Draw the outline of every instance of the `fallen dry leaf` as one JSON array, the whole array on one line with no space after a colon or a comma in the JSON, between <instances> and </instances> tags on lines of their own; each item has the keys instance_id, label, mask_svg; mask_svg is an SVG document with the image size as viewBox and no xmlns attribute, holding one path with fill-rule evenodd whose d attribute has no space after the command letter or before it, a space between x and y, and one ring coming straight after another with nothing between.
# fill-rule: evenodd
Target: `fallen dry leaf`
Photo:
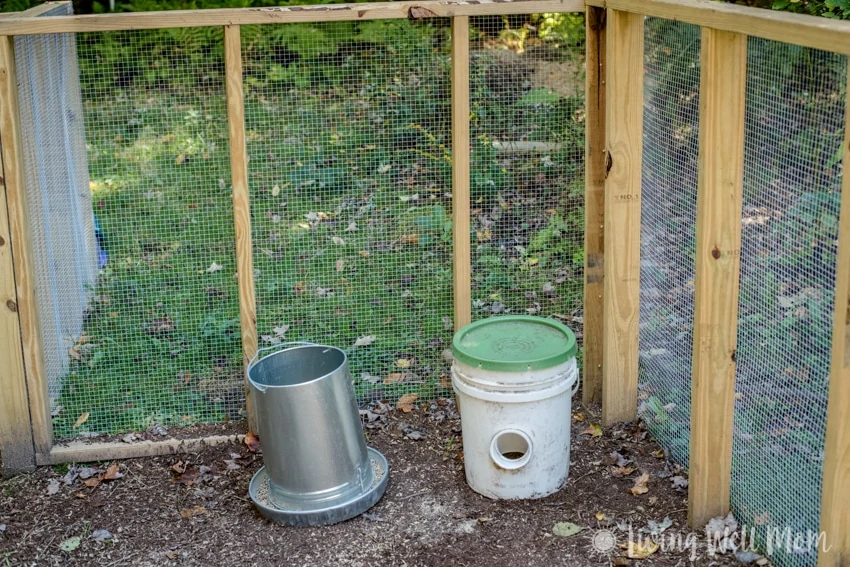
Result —
<instances>
[{"instance_id":1,"label":"fallen dry leaf","mask_svg":"<svg viewBox=\"0 0 850 567\"><path fill-rule=\"evenodd\" d=\"M190 508L180 509L180 516L186 519L196 516L208 514L208 510L204 507L199 505L197 505Z\"/></svg>"},{"instance_id":2,"label":"fallen dry leaf","mask_svg":"<svg viewBox=\"0 0 850 567\"><path fill-rule=\"evenodd\" d=\"M223 270L223 266L213 261L209 267L206 270L207 273L212 273Z\"/></svg>"},{"instance_id":3,"label":"fallen dry leaf","mask_svg":"<svg viewBox=\"0 0 850 567\"><path fill-rule=\"evenodd\" d=\"M603 433L601 426L597 424L591 424L580 433L583 435L589 435L592 437L601 437Z\"/></svg>"},{"instance_id":4,"label":"fallen dry leaf","mask_svg":"<svg viewBox=\"0 0 850 567\"><path fill-rule=\"evenodd\" d=\"M584 528L574 523L570 522L557 522L553 527L553 534L560 537L569 537L581 532Z\"/></svg>"},{"instance_id":5,"label":"fallen dry leaf","mask_svg":"<svg viewBox=\"0 0 850 567\"><path fill-rule=\"evenodd\" d=\"M200 471L198 469L187 466L186 470L180 475L173 479L172 482L183 484L190 486L197 481L200 475Z\"/></svg>"},{"instance_id":6,"label":"fallen dry leaf","mask_svg":"<svg viewBox=\"0 0 850 567\"><path fill-rule=\"evenodd\" d=\"M103 480L113 480L121 478L125 475L119 472L119 465L116 463L109 466L106 471L103 475Z\"/></svg>"},{"instance_id":7,"label":"fallen dry leaf","mask_svg":"<svg viewBox=\"0 0 850 567\"><path fill-rule=\"evenodd\" d=\"M629 492L634 495L639 495L647 493L649 489L648 490L649 475L648 473L644 473L636 479L633 487L629 489Z\"/></svg>"},{"instance_id":8,"label":"fallen dry leaf","mask_svg":"<svg viewBox=\"0 0 850 567\"><path fill-rule=\"evenodd\" d=\"M578 412L574 414L573 415L573 419L578 422L581 422L585 420L585 416L582 412Z\"/></svg>"},{"instance_id":9,"label":"fallen dry leaf","mask_svg":"<svg viewBox=\"0 0 850 567\"><path fill-rule=\"evenodd\" d=\"M108 467L106 471L95 477L91 477L84 481L84 485L90 488L95 488L105 481L115 480L124 477L123 473L119 473L119 465L116 462Z\"/></svg>"},{"instance_id":10,"label":"fallen dry leaf","mask_svg":"<svg viewBox=\"0 0 850 567\"><path fill-rule=\"evenodd\" d=\"M626 557L633 559L645 559L654 553L659 549L659 545L649 539L644 540L642 539L638 542L629 541L627 544L621 544L620 548L624 548Z\"/></svg>"},{"instance_id":11,"label":"fallen dry leaf","mask_svg":"<svg viewBox=\"0 0 850 567\"><path fill-rule=\"evenodd\" d=\"M596 519L599 521L601 521L605 519L606 515L602 512L597 512L595 515Z\"/></svg>"},{"instance_id":12,"label":"fallen dry leaf","mask_svg":"<svg viewBox=\"0 0 850 567\"><path fill-rule=\"evenodd\" d=\"M171 470L178 474L182 474L185 470L186 466L182 460L181 460L171 466Z\"/></svg>"},{"instance_id":13,"label":"fallen dry leaf","mask_svg":"<svg viewBox=\"0 0 850 567\"><path fill-rule=\"evenodd\" d=\"M387 375L383 382L385 384L390 384L400 382L404 380L406 374L398 372L394 372Z\"/></svg>"},{"instance_id":14,"label":"fallen dry leaf","mask_svg":"<svg viewBox=\"0 0 850 567\"><path fill-rule=\"evenodd\" d=\"M397 403L396 407L400 409L405 413L409 413L414 410L413 406L414 402L419 398L419 394L415 393L409 393L400 397Z\"/></svg>"},{"instance_id":15,"label":"fallen dry leaf","mask_svg":"<svg viewBox=\"0 0 850 567\"><path fill-rule=\"evenodd\" d=\"M357 338L353 346L353 347L357 347L368 346L375 342L377 336L371 335L366 335Z\"/></svg>"},{"instance_id":16,"label":"fallen dry leaf","mask_svg":"<svg viewBox=\"0 0 850 567\"><path fill-rule=\"evenodd\" d=\"M411 244L418 244L419 242L419 235L417 234L411 234L409 235L405 235L401 236L401 241L402 243Z\"/></svg>"},{"instance_id":17,"label":"fallen dry leaf","mask_svg":"<svg viewBox=\"0 0 850 567\"><path fill-rule=\"evenodd\" d=\"M408 368L411 366L411 360L406 358L396 359L396 366L403 369Z\"/></svg>"},{"instance_id":18,"label":"fallen dry leaf","mask_svg":"<svg viewBox=\"0 0 850 567\"><path fill-rule=\"evenodd\" d=\"M658 450L651 453L652 456L656 458L661 459L665 458L665 455L663 449L658 449Z\"/></svg>"},{"instance_id":19,"label":"fallen dry leaf","mask_svg":"<svg viewBox=\"0 0 850 567\"><path fill-rule=\"evenodd\" d=\"M335 268L337 272L342 272L344 268L344 260L341 258L337 260L335 264Z\"/></svg>"},{"instance_id":20,"label":"fallen dry leaf","mask_svg":"<svg viewBox=\"0 0 850 567\"><path fill-rule=\"evenodd\" d=\"M252 452L256 452L260 445L260 441L258 437L252 432L250 431L246 434L243 442L248 448Z\"/></svg>"},{"instance_id":21,"label":"fallen dry leaf","mask_svg":"<svg viewBox=\"0 0 850 567\"><path fill-rule=\"evenodd\" d=\"M75 422L73 426L74 430L75 429L79 427L87 421L91 413L87 412L82 413Z\"/></svg>"},{"instance_id":22,"label":"fallen dry leaf","mask_svg":"<svg viewBox=\"0 0 850 567\"><path fill-rule=\"evenodd\" d=\"M612 475L616 477L625 477L630 475L635 472L636 469L631 467L625 466L620 467L616 466L612 466L611 471Z\"/></svg>"},{"instance_id":23,"label":"fallen dry leaf","mask_svg":"<svg viewBox=\"0 0 850 567\"><path fill-rule=\"evenodd\" d=\"M345 244L345 240L339 237L335 236L332 239L333 243L339 246L344 246Z\"/></svg>"}]
</instances>

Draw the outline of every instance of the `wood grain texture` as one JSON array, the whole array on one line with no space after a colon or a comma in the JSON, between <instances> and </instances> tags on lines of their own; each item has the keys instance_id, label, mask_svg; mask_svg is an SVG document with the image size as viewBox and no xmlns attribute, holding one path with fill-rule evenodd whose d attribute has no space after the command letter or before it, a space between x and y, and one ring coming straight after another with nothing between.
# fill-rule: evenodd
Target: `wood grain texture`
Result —
<instances>
[{"instance_id":1,"label":"wood grain texture","mask_svg":"<svg viewBox=\"0 0 850 567\"><path fill-rule=\"evenodd\" d=\"M707 0L603 0L591 0L588 4L603 5L607 8L674 20L719 30L726 31L839 53L850 54L850 21L846 21L745 6L737 4Z\"/></svg>"},{"instance_id":2,"label":"wood grain texture","mask_svg":"<svg viewBox=\"0 0 850 567\"><path fill-rule=\"evenodd\" d=\"M732 437L736 365L735 361L740 263L744 146L747 40L744 35L702 28L701 64L695 294L693 344L693 362L690 451L689 522L692 528L701 528L713 517L727 514L730 506Z\"/></svg>"},{"instance_id":3,"label":"wood grain texture","mask_svg":"<svg viewBox=\"0 0 850 567\"><path fill-rule=\"evenodd\" d=\"M14 416L3 416L8 422L2 435L3 443L4 466L32 465L34 450L48 450L52 444L52 432L39 322L36 300L33 257L31 247L32 240L28 229L20 122L14 49L14 38L3 35L0 39L0 140L2 144L3 178L5 187L4 207L8 212L9 241L14 269L14 298L7 298L2 308L8 311L14 309L19 323L19 337L17 341L6 333L14 332L11 319L6 321L4 346L9 357L11 372L0 372L0 380L5 381L2 398L4 404L14 408ZM23 356L23 374L17 364L18 356ZM12 352L16 341L23 350L19 353ZM14 444L17 448L14 454L6 443ZM21 402L29 409L25 412L20 406Z\"/></svg>"},{"instance_id":4,"label":"wood grain texture","mask_svg":"<svg viewBox=\"0 0 850 567\"><path fill-rule=\"evenodd\" d=\"M73 442L53 447L50 452L37 454L37 465L42 466L66 463L101 461L154 456L172 454L195 453L207 447L225 444L236 444L241 443L245 436L239 433L238 435L223 435L189 439L169 439L161 441L141 441L128 444L120 441L99 443Z\"/></svg>"},{"instance_id":5,"label":"wood grain texture","mask_svg":"<svg viewBox=\"0 0 850 567\"><path fill-rule=\"evenodd\" d=\"M301 22L352 21L415 18L427 13L431 17L446 17L480 15L500 15L554 12L584 12L585 6L581 0L424 0L420 2L384 2L304 6L167 11L73 16L58 16L45 19L19 16L0 20L0 34L19 35L73 32L128 30Z\"/></svg>"},{"instance_id":6,"label":"wood grain texture","mask_svg":"<svg viewBox=\"0 0 850 567\"><path fill-rule=\"evenodd\" d=\"M0 463L5 473L28 469L34 465L34 451L30 426L30 418L26 385L26 376L23 355L23 347L18 310L8 211L6 195L5 176L0 162L0 212L0 358L4 363L3 371L0 376ZM1 92L0 99L5 101L5 92Z\"/></svg>"},{"instance_id":7,"label":"wood grain texture","mask_svg":"<svg viewBox=\"0 0 850 567\"><path fill-rule=\"evenodd\" d=\"M644 16L608 9L606 17L606 58L607 66L605 134L607 150L604 208L603 345L602 412L604 424L635 420L637 411L640 266L640 201L642 156L644 52Z\"/></svg>"},{"instance_id":8,"label":"wood grain texture","mask_svg":"<svg viewBox=\"0 0 850 567\"><path fill-rule=\"evenodd\" d=\"M586 119L584 269L583 338L583 358L582 397L584 403L598 403L602 401L604 260L604 216L606 163L605 142L605 10L591 6L586 13Z\"/></svg>"},{"instance_id":9,"label":"wood grain texture","mask_svg":"<svg viewBox=\"0 0 850 567\"><path fill-rule=\"evenodd\" d=\"M850 565L850 507L847 503L847 498L850 493L850 336L850 94L845 105L845 130L839 236L830 374L830 380L821 507L820 529L825 535L827 550L821 545L818 561L819 567L845 567ZM850 87L850 69L848 69L848 87Z\"/></svg>"},{"instance_id":10,"label":"wood grain texture","mask_svg":"<svg viewBox=\"0 0 850 567\"><path fill-rule=\"evenodd\" d=\"M469 19L466 15L452 18L452 196L453 240L453 269L454 315L455 331L460 329L471 322L471 253L470 230L470 136L469 121L470 115L469 92Z\"/></svg>"},{"instance_id":11,"label":"wood grain texture","mask_svg":"<svg viewBox=\"0 0 850 567\"><path fill-rule=\"evenodd\" d=\"M247 167L248 163L245 132L240 30L239 26L225 26L224 46L225 50L226 87L231 171L235 229L237 269L242 339L243 367L247 368L248 362L257 352L257 334L256 313L248 175ZM255 413L246 374L244 387L250 431L258 431Z\"/></svg>"}]
</instances>

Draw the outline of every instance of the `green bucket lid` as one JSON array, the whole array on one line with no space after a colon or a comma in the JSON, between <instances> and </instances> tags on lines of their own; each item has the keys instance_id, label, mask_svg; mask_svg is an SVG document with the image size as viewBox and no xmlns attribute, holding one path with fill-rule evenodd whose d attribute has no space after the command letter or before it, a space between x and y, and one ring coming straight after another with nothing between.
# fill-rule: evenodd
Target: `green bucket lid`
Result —
<instances>
[{"instance_id":1,"label":"green bucket lid","mask_svg":"<svg viewBox=\"0 0 850 567\"><path fill-rule=\"evenodd\" d=\"M512 372L516 371L539 370L550 368L566 362L576 355L576 341L573 332L563 324L553 320L534 316L506 315L481 320L466 326L456 333L453 339L452 348L455 359L465 364L487 370Z\"/></svg>"}]
</instances>

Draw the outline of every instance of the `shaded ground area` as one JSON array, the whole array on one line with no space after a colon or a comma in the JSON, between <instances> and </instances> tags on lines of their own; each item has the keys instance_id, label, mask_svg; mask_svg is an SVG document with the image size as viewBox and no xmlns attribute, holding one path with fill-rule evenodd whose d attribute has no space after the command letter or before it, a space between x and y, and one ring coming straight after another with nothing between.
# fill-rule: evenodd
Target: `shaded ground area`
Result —
<instances>
[{"instance_id":1,"label":"shaded ground area","mask_svg":"<svg viewBox=\"0 0 850 567\"><path fill-rule=\"evenodd\" d=\"M491 501L471 491L464 481L460 421L451 401L444 400L416 408L409 413L379 405L366 415L368 443L385 453L392 467L387 495L367 514L342 524L321 528L287 528L267 523L256 513L246 494L250 477L261 465L262 458L243 444L209 448L197 454L163 457L94 464L101 472L87 470L81 466L42 468L35 473L3 481L0 499L0 564L79 565L444 565L618 565L669 566L690 564L689 550L667 551L665 546L640 562L620 557L621 548L608 555L594 550L592 542L599 529L608 528L620 544L637 538L637 531L656 522L666 527L660 539L686 535L686 493L681 472L666 464L658 445L648 439L640 424L603 430L591 426L599 420L594 410L580 410L573 415L572 466L569 484L557 494L538 501ZM696 565L733 565L731 558L708 558L701 535ZM584 529L566 538L552 533L558 522L572 522ZM630 492L642 474L648 474L647 492L636 495Z\"/></svg>"}]
</instances>

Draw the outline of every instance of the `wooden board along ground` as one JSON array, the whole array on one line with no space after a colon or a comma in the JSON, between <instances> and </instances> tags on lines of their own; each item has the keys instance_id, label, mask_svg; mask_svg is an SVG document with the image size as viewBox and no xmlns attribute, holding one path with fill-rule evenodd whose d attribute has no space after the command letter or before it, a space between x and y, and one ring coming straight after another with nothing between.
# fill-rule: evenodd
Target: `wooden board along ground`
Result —
<instances>
[{"instance_id":1,"label":"wooden board along ground","mask_svg":"<svg viewBox=\"0 0 850 567\"><path fill-rule=\"evenodd\" d=\"M666 468L658 447L639 426L595 431L587 425L599 422L599 414L584 410L574 416L571 478L558 494L536 501L491 501L471 491L465 483L461 457L460 422L451 402L445 400L407 413L396 410L373 412L367 442L387 455L392 469L387 494L368 514L337 525L323 528L290 528L269 524L257 515L246 494L250 477L263 461L243 444L221 445L195 454L120 461L113 470L124 476L92 482L105 472L96 473L86 481L79 476L93 473L80 468L48 467L3 482L0 488L0 564L81 565L485 565L492 567L503 565L606 565L625 550L616 548L611 556L593 549L593 538L603 528L613 533L618 543L627 543L629 525L635 534L652 520L665 527L664 537L686 536L686 491L674 487L675 472ZM618 565L633 563L643 567L688 564L690 549L658 550L640 563L621 561ZM706 558L704 537L699 533L698 565L736 565L732 557ZM572 536L554 535L558 522L570 522L583 529ZM647 492L637 495L629 493L642 473L648 474ZM623 476L612 475L618 456L630 461ZM89 465L108 472L109 462Z\"/></svg>"}]
</instances>

